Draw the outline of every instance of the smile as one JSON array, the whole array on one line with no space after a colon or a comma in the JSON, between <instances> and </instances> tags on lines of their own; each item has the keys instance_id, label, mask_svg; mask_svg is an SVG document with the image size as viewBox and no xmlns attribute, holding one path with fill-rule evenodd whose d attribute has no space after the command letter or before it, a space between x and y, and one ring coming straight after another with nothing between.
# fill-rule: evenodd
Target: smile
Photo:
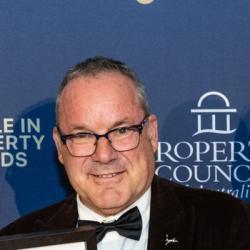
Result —
<instances>
[{"instance_id":1,"label":"smile","mask_svg":"<svg viewBox=\"0 0 250 250\"><path fill-rule=\"evenodd\" d=\"M116 172L118 173L113 173L105 174L97 175L93 174L93 176L100 178L102 178L107 179L112 178L123 173L124 172Z\"/></svg>"}]
</instances>

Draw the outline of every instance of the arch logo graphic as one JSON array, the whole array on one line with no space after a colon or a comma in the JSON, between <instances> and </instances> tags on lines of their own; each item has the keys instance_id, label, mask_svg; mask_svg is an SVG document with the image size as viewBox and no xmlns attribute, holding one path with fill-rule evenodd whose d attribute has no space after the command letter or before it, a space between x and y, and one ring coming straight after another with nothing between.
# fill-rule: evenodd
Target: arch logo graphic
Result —
<instances>
[{"instance_id":1,"label":"arch logo graphic","mask_svg":"<svg viewBox=\"0 0 250 250\"><path fill-rule=\"evenodd\" d=\"M156 161L157 165L156 174L185 185L201 188L208 188L227 193L250 202L250 136L244 120L240 119L238 125L236 125L237 117L237 109L231 105L227 96L220 92L216 91L208 91L200 96L197 101L192 107L188 107L185 115L179 118L183 120L181 126L175 126L169 135L168 139L159 142ZM183 130L183 126L190 129ZM187 126L184 125L187 121Z\"/></svg>"},{"instance_id":2,"label":"arch logo graphic","mask_svg":"<svg viewBox=\"0 0 250 250\"><path fill-rule=\"evenodd\" d=\"M224 134L228 134L232 133L237 129L231 129L230 120L231 122L230 117L232 113L236 113L237 109L230 108L230 104L228 98L223 94L219 92L213 91L205 93L201 96L198 102L197 107L196 109L191 109L191 113L193 113L197 115L197 132L192 135L194 136L203 133L211 133ZM205 108L203 105L205 101L211 97L215 97L214 96L220 99L224 102L225 106L224 108L210 108L205 106ZM216 125L216 119L218 115L219 114L223 114L225 117L225 125L224 129L218 129ZM211 120L211 122L210 127L204 127L202 121L203 116L204 116L206 115L210 116Z\"/></svg>"}]
</instances>

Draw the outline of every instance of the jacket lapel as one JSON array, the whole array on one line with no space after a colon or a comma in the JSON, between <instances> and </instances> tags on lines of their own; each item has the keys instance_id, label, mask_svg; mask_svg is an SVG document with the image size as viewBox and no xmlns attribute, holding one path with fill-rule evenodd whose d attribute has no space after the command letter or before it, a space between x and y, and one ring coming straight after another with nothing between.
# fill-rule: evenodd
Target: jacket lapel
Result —
<instances>
[{"instance_id":1,"label":"jacket lapel","mask_svg":"<svg viewBox=\"0 0 250 250\"><path fill-rule=\"evenodd\" d=\"M76 199L75 195L70 195L72 196L68 197L58 209L58 210L52 212L50 217L48 217L47 221L42 218L37 219L34 223L34 227L33 231L45 231L61 229L74 228L76 227L78 217Z\"/></svg>"},{"instance_id":2,"label":"jacket lapel","mask_svg":"<svg viewBox=\"0 0 250 250\"><path fill-rule=\"evenodd\" d=\"M155 176L152 185L151 207L150 216L149 237L148 246L148 250L164 250L170 249L177 250L186 250L193 249L193 238L195 215L194 209L191 207L184 209L176 194L174 190L174 185L167 181L166 180L162 181L159 177Z\"/></svg>"},{"instance_id":3,"label":"jacket lapel","mask_svg":"<svg viewBox=\"0 0 250 250\"><path fill-rule=\"evenodd\" d=\"M174 184L155 176L152 185L151 207L150 214L149 239L148 242L148 250L189 250L193 249L193 239L195 215L194 209L192 207L184 208L178 198L174 189ZM78 217L76 199L74 194L67 199L63 203L56 211L53 211L46 221L42 217L35 220L33 232L38 231L42 231L55 230L65 228L75 228L76 226Z\"/></svg>"}]
</instances>

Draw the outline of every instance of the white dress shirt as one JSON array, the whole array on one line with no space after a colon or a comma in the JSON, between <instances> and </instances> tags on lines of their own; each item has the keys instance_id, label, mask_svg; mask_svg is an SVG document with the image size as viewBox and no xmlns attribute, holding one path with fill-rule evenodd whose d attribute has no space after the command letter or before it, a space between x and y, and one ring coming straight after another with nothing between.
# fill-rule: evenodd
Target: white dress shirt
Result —
<instances>
[{"instance_id":1,"label":"white dress shirt","mask_svg":"<svg viewBox=\"0 0 250 250\"><path fill-rule=\"evenodd\" d=\"M79 196L77 194L77 207L80 220L89 220L101 222L110 222L116 220L123 214L128 210L136 206L137 206L141 214L142 218L142 231L141 236L139 241L127 238L120 235L115 231L107 232L102 240L97 245L98 250L139 250L147 250L148 238L149 223L150 211L151 189L150 187L136 202L129 207L123 211L113 216L105 217L101 216L85 206L80 200Z\"/></svg>"}]
</instances>

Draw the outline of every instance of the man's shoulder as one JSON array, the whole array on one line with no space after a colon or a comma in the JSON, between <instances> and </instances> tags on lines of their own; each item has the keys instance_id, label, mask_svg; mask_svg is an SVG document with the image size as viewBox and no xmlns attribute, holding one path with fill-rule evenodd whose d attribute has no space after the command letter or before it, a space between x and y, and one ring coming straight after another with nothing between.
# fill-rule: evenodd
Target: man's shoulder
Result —
<instances>
[{"instance_id":1,"label":"man's shoulder","mask_svg":"<svg viewBox=\"0 0 250 250\"><path fill-rule=\"evenodd\" d=\"M250 217L250 206L246 203L227 194L220 192L202 189L197 189L183 186L155 176L151 188L152 192L151 201L150 227L151 241L149 244L159 246L159 236L163 242L166 233L173 235L181 242L187 245L187 249L202 249L201 245L206 248L221 249L249 249Z\"/></svg>"},{"instance_id":2,"label":"man's shoulder","mask_svg":"<svg viewBox=\"0 0 250 250\"><path fill-rule=\"evenodd\" d=\"M216 191L211 190L188 187L169 181L163 178L156 177L154 181L155 182L154 187L156 189L154 193L158 192L162 193L166 196L170 194L174 195L178 200L182 207L187 208L193 207L197 211L206 212L210 214L216 211L217 215L220 212L225 213L245 211L246 214L250 217L250 205L241 200L236 198L231 195ZM166 189L168 191L162 191Z\"/></svg>"},{"instance_id":3,"label":"man's shoulder","mask_svg":"<svg viewBox=\"0 0 250 250\"><path fill-rule=\"evenodd\" d=\"M0 232L0 236L4 235L36 232L41 231L45 231L65 228L69 227L72 223L72 221L75 221L77 216L76 202L75 195L72 195L61 201L51 205L45 208L35 211L24 216L20 218L3 228ZM71 219L65 222L66 218L70 218Z\"/></svg>"}]
</instances>

